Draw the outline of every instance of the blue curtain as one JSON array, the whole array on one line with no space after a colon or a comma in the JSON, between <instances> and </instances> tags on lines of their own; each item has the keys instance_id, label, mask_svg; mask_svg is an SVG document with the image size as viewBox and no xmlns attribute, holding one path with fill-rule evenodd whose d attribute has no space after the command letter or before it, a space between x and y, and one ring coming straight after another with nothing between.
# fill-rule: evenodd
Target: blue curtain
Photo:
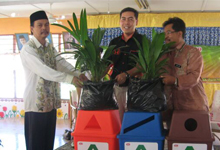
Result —
<instances>
[{"instance_id":1,"label":"blue curtain","mask_svg":"<svg viewBox=\"0 0 220 150\"><path fill-rule=\"evenodd\" d=\"M187 27L186 30L185 40L187 44L192 45L198 45L215 46L219 46L220 44L220 27ZM101 45L107 46L113 38L120 36L122 33L121 29L118 27L116 28L105 28L106 31L103 40L102 38L102 43ZM149 38L151 39L152 37L151 33L153 28L151 27L140 27L142 28L137 28L137 30L140 34L144 34ZM94 31L94 29L89 29L88 31L89 37L91 37ZM155 30L158 32L163 32L163 28L155 27Z\"/></svg>"}]
</instances>

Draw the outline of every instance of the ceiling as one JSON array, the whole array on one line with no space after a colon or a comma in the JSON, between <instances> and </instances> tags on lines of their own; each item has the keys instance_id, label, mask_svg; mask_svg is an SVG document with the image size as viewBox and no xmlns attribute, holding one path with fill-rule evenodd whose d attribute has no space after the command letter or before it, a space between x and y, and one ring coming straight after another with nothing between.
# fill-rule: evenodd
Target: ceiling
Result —
<instances>
[{"instance_id":1,"label":"ceiling","mask_svg":"<svg viewBox=\"0 0 220 150\"><path fill-rule=\"evenodd\" d=\"M47 12L48 16L52 15L58 19L62 19L62 15L69 19L74 11L79 17L81 9L86 8L87 14L90 15L106 14L108 13L112 14L119 13L123 8L128 7L132 7L136 9L140 12L147 13L151 13L174 12L220 12L220 0L147 0L149 5L148 9L140 9L134 0L0 0L0 18L11 18L11 14L16 12L15 17L29 17L31 13L40 10L44 10Z\"/></svg>"}]
</instances>

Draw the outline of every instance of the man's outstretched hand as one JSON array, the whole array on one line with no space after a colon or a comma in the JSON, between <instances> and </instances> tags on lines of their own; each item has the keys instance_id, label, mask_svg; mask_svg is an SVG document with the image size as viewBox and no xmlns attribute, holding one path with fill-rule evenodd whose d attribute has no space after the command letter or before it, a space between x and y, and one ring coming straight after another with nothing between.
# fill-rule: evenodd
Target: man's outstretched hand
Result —
<instances>
[{"instance_id":1,"label":"man's outstretched hand","mask_svg":"<svg viewBox=\"0 0 220 150\"><path fill-rule=\"evenodd\" d=\"M76 87L80 87L81 88L83 84L82 80L81 82L79 78L74 76L72 82L72 84Z\"/></svg>"},{"instance_id":2,"label":"man's outstretched hand","mask_svg":"<svg viewBox=\"0 0 220 150\"><path fill-rule=\"evenodd\" d=\"M174 85L176 78L172 76L168 75L164 75L159 77L162 78L162 82L166 85Z\"/></svg>"},{"instance_id":3,"label":"man's outstretched hand","mask_svg":"<svg viewBox=\"0 0 220 150\"><path fill-rule=\"evenodd\" d=\"M80 81L84 82L88 80L88 78L84 75L86 74L80 74L79 78L80 80Z\"/></svg>"},{"instance_id":4,"label":"man's outstretched hand","mask_svg":"<svg viewBox=\"0 0 220 150\"><path fill-rule=\"evenodd\" d=\"M72 83L75 87L79 87L82 88L83 84L83 82L87 81L89 79L83 74L82 73L79 77L79 78L74 76L73 81L72 79Z\"/></svg>"}]
</instances>

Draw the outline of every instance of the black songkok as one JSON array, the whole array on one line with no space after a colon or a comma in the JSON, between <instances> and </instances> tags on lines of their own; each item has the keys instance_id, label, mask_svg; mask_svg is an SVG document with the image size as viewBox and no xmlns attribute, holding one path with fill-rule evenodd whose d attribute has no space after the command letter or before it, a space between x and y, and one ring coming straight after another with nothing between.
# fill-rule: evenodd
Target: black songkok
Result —
<instances>
[{"instance_id":1,"label":"black songkok","mask_svg":"<svg viewBox=\"0 0 220 150\"><path fill-rule=\"evenodd\" d=\"M48 18L45 12L46 11L36 11L38 12L34 12L34 13L30 15L30 24L33 25L34 21L42 19L47 19L48 21Z\"/></svg>"}]
</instances>

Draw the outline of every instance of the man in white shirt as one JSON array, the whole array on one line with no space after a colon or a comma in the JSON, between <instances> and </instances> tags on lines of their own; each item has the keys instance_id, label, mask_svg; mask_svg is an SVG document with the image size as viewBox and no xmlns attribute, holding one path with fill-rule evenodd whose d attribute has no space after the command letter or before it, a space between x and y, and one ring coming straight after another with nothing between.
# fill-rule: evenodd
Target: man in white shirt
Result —
<instances>
[{"instance_id":1,"label":"man in white shirt","mask_svg":"<svg viewBox=\"0 0 220 150\"><path fill-rule=\"evenodd\" d=\"M23 47L20 54L26 77L26 86L23 99L25 104L25 134L26 144L27 150L53 150L54 141L56 124L56 109L61 107L60 90L60 86L58 82L65 82L71 84L73 84L78 87L82 87L82 81L87 79L84 75L77 71L75 71L73 66L66 61L61 57L56 55L58 54L54 47L47 42L46 39L50 31L49 22L45 12L43 11L37 11L30 16L31 30L32 35L33 33L33 38L28 41Z\"/></svg>"}]
</instances>

